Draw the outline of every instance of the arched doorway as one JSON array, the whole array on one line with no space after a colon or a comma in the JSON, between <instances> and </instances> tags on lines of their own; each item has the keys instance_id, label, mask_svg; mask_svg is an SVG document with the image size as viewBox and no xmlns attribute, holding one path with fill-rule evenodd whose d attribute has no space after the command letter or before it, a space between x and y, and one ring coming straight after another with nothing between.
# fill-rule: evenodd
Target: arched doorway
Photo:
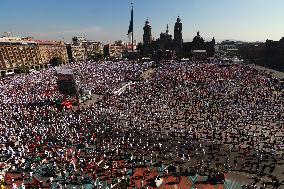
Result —
<instances>
[{"instance_id":1,"label":"arched doorway","mask_svg":"<svg viewBox=\"0 0 284 189\"><path fill-rule=\"evenodd\" d=\"M6 71L1 71L1 77L5 77L6 73Z\"/></svg>"}]
</instances>

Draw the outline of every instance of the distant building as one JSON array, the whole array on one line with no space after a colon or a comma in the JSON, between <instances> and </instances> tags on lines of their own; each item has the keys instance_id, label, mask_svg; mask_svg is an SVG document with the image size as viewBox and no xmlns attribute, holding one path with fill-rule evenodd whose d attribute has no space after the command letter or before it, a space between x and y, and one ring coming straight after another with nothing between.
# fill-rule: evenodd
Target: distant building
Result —
<instances>
[{"instance_id":1,"label":"distant building","mask_svg":"<svg viewBox=\"0 0 284 189\"><path fill-rule=\"evenodd\" d=\"M271 68L282 71L284 70L284 37L278 41L268 40L267 39L265 43L257 42L252 42L244 44L242 44L239 48L239 55L245 62L252 63Z\"/></svg>"},{"instance_id":2,"label":"distant building","mask_svg":"<svg viewBox=\"0 0 284 189\"><path fill-rule=\"evenodd\" d=\"M120 41L115 41L115 43L113 44L108 44L104 45L104 55L105 57L114 58L121 58L125 55L126 55L130 52L132 52L132 44L124 42L119 40ZM137 46L135 42L134 45L134 51L136 51Z\"/></svg>"},{"instance_id":3,"label":"distant building","mask_svg":"<svg viewBox=\"0 0 284 189\"><path fill-rule=\"evenodd\" d=\"M89 41L89 42L84 43L83 45L85 48L86 53L86 57L89 58L97 54L103 55L103 44L100 42Z\"/></svg>"},{"instance_id":4,"label":"distant building","mask_svg":"<svg viewBox=\"0 0 284 189\"><path fill-rule=\"evenodd\" d=\"M121 41L117 41L113 44L106 44L104 47L104 55L105 57L114 58L122 58L124 52L127 52L127 45L121 42Z\"/></svg>"},{"instance_id":5,"label":"distant building","mask_svg":"<svg viewBox=\"0 0 284 189\"><path fill-rule=\"evenodd\" d=\"M52 59L55 58L61 58L64 64L67 63L68 63L68 58L67 49L65 43L60 41L44 41L39 40L35 41L37 42L39 47L39 51L41 59L42 64L49 64Z\"/></svg>"},{"instance_id":6,"label":"distant building","mask_svg":"<svg viewBox=\"0 0 284 189\"><path fill-rule=\"evenodd\" d=\"M193 38L192 45L192 51L197 50L205 50L205 44L204 39L200 36L200 32L198 31L196 36Z\"/></svg>"},{"instance_id":7,"label":"distant building","mask_svg":"<svg viewBox=\"0 0 284 189\"><path fill-rule=\"evenodd\" d=\"M25 67L29 69L37 69L47 67L50 62L53 58L61 58L64 64L68 62L68 58L66 45L62 42L58 41L45 41L35 40L31 37L20 38L18 37L12 37L4 37L0 38L0 68L2 76L6 71L13 72L17 70L22 67Z\"/></svg>"},{"instance_id":8,"label":"distant building","mask_svg":"<svg viewBox=\"0 0 284 189\"><path fill-rule=\"evenodd\" d=\"M22 66L26 66L30 68L32 68L36 66L39 67L43 67L43 63L40 56L38 43L36 41L28 40L20 38L12 37L2 37L4 38L0 38L0 69L2 72L6 72L8 70L13 71L18 68Z\"/></svg>"},{"instance_id":9,"label":"distant building","mask_svg":"<svg viewBox=\"0 0 284 189\"><path fill-rule=\"evenodd\" d=\"M68 57L70 62L73 62L86 61L86 51L84 47L80 45L76 46L77 45L68 44L66 45L67 49Z\"/></svg>"},{"instance_id":10,"label":"distant building","mask_svg":"<svg viewBox=\"0 0 284 189\"><path fill-rule=\"evenodd\" d=\"M227 51L225 50L237 50L238 48L238 46L237 46L235 41L234 41L227 40L223 41L220 43L216 45L216 50L218 51L223 50Z\"/></svg>"},{"instance_id":11,"label":"distant building","mask_svg":"<svg viewBox=\"0 0 284 189\"><path fill-rule=\"evenodd\" d=\"M216 50L215 51L216 42L214 36L213 39L211 41L207 42L205 42L205 45L208 57L213 58L215 54Z\"/></svg>"},{"instance_id":12,"label":"distant building","mask_svg":"<svg viewBox=\"0 0 284 189\"><path fill-rule=\"evenodd\" d=\"M99 54L102 55L103 53L103 49L104 47L102 43L100 42L96 42L91 40L87 40L87 39L83 37L78 37L76 36L72 38L72 45L75 46L80 46L84 48L85 48L85 55L86 59L91 59L95 56Z\"/></svg>"},{"instance_id":13,"label":"distant building","mask_svg":"<svg viewBox=\"0 0 284 189\"><path fill-rule=\"evenodd\" d=\"M192 45L192 59L195 61L205 61L207 58L207 53L205 44L204 39L200 36L200 32L198 31L196 36L193 38Z\"/></svg>"},{"instance_id":14,"label":"distant building","mask_svg":"<svg viewBox=\"0 0 284 189\"><path fill-rule=\"evenodd\" d=\"M174 27L174 39L169 32L169 27L168 25L165 33L162 32L157 40L153 40L151 33L152 28L149 24L148 18L143 29L144 30L143 39L143 43L141 47L139 47L140 53L144 56L151 57L157 59L163 58L168 59L168 57L173 58L192 58L194 53L195 59L200 59L196 57L206 57L205 59L210 57L214 57L215 53L215 40L213 37L212 41L205 42L198 32L192 42L184 42L182 32L182 25L180 17L178 17ZM200 56L198 55L203 54Z\"/></svg>"},{"instance_id":15,"label":"distant building","mask_svg":"<svg viewBox=\"0 0 284 189\"><path fill-rule=\"evenodd\" d=\"M85 37L75 36L72 38L72 45L78 46L83 44L83 43L87 42L86 38Z\"/></svg>"}]
</instances>

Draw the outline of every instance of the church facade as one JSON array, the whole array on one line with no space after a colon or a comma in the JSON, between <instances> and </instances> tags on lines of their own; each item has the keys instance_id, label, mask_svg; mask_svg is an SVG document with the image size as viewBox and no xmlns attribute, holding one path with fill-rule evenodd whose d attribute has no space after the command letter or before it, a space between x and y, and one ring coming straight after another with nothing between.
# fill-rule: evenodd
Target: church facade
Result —
<instances>
[{"instance_id":1,"label":"church facade","mask_svg":"<svg viewBox=\"0 0 284 189\"><path fill-rule=\"evenodd\" d=\"M170 35L169 31L169 27L167 24L166 32L160 34L160 38L153 40L152 32L152 28L150 24L148 19L146 20L145 25L143 29L144 30L143 39L143 44L140 50L142 55L146 57L152 57L152 58L158 54L162 54L168 58L170 57L173 58L193 58L198 53L203 53L202 57L213 57L215 53L215 40L213 37L212 41L205 42L198 31L197 34L194 38L192 42L184 42L182 32L182 23L180 18L178 17L176 22L174 26L174 36Z\"/></svg>"}]
</instances>

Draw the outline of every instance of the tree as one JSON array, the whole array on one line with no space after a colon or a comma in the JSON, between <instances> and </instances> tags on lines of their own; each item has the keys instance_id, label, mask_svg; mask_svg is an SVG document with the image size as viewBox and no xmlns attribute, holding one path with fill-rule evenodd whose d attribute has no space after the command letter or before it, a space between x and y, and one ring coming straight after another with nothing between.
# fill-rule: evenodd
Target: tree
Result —
<instances>
[{"instance_id":1,"label":"tree","mask_svg":"<svg viewBox=\"0 0 284 189\"><path fill-rule=\"evenodd\" d=\"M15 73L19 74L22 73L29 73L29 67L25 65L21 65L18 69L15 70Z\"/></svg>"},{"instance_id":2,"label":"tree","mask_svg":"<svg viewBox=\"0 0 284 189\"><path fill-rule=\"evenodd\" d=\"M104 58L103 54L98 52L99 53L95 53L89 56L91 57L88 57L92 60L96 61Z\"/></svg>"},{"instance_id":3,"label":"tree","mask_svg":"<svg viewBox=\"0 0 284 189\"><path fill-rule=\"evenodd\" d=\"M99 60L104 58L104 57L103 53L99 53L98 52L97 57Z\"/></svg>"},{"instance_id":4,"label":"tree","mask_svg":"<svg viewBox=\"0 0 284 189\"><path fill-rule=\"evenodd\" d=\"M62 58L58 57L55 57L50 60L50 64L54 67L61 65L63 62Z\"/></svg>"}]
</instances>

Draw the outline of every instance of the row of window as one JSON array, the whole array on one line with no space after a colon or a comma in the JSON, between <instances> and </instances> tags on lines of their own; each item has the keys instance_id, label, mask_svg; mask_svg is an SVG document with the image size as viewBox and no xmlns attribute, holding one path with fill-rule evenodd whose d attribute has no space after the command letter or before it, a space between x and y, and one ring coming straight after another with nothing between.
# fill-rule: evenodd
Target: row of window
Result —
<instances>
[{"instance_id":1,"label":"row of window","mask_svg":"<svg viewBox=\"0 0 284 189\"><path fill-rule=\"evenodd\" d=\"M15 63L11 64L2 64L4 63L0 64L0 68L5 68L6 67L7 68L14 67L17 65ZM28 66L33 64L24 63L25 66Z\"/></svg>"},{"instance_id":2,"label":"row of window","mask_svg":"<svg viewBox=\"0 0 284 189\"><path fill-rule=\"evenodd\" d=\"M24 53L26 52L22 52L14 51L14 54L20 54L24 55L27 54L28 55L33 54L36 52L32 50L29 52ZM8 51L8 55L11 56L12 55L13 57L13 52L12 51ZM5 52L2 52L2 54L6 54ZM1 52L0 51L0 53L1 53ZM5 56L6 55L4 55L4 56Z\"/></svg>"},{"instance_id":3,"label":"row of window","mask_svg":"<svg viewBox=\"0 0 284 189\"><path fill-rule=\"evenodd\" d=\"M15 50L33 50L38 48L32 47L20 46L16 47L12 47L8 46L9 47L1 47L0 49L1 51L5 51L6 48L8 51Z\"/></svg>"},{"instance_id":4,"label":"row of window","mask_svg":"<svg viewBox=\"0 0 284 189\"><path fill-rule=\"evenodd\" d=\"M24 59L29 58L27 59L36 58L36 55L34 54L31 56L30 54L24 55L26 54L22 54L20 58L20 55L16 55L15 57L17 58L15 59L20 59L22 57ZM10 56L4 56L6 55L3 56L2 54L3 59L7 59L9 57L11 59L15 58L14 57L14 55L12 54L8 55Z\"/></svg>"},{"instance_id":5,"label":"row of window","mask_svg":"<svg viewBox=\"0 0 284 189\"><path fill-rule=\"evenodd\" d=\"M10 63L11 61L12 63L19 62L19 60L11 59L10 58ZM26 59L29 61L30 61L34 60L31 58ZM7 64L9 63L9 61L5 61L7 62L3 62Z\"/></svg>"}]
</instances>

